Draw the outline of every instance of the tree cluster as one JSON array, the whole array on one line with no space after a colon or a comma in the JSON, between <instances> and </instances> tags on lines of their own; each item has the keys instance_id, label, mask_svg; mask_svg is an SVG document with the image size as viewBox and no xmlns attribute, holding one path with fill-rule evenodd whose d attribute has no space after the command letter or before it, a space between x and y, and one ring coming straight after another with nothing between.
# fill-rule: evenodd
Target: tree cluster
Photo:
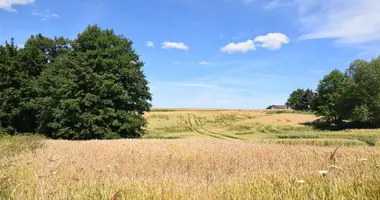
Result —
<instances>
[{"instance_id":1,"label":"tree cluster","mask_svg":"<svg viewBox=\"0 0 380 200\"><path fill-rule=\"evenodd\" d=\"M312 110L313 104L314 98L315 100L316 94L310 89L305 89L307 90L301 89L297 89L290 94L288 99L286 103L287 106L294 110L304 111L308 111Z\"/></svg>"},{"instance_id":2,"label":"tree cluster","mask_svg":"<svg viewBox=\"0 0 380 200\"><path fill-rule=\"evenodd\" d=\"M359 59L352 62L349 67L343 72L339 70L335 69L325 76L320 81L316 90L316 95L312 102L312 109L317 115L322 117L325 121L337 124L342 124L344 121L362 127L380 127L380 56L369 61ZM296 90L291 96L295 96L299 95L300 91Z\"/></svg>"},{"instance_id":3,"label":"tree cluster","mask_svg":"<svg viewBox=\"0 0 380 200\"><path fill-rule=\"evenodd\" d=\"M140 137L143 133L143 127L147 124L142 114L151 108L151 96L146 78L142 70L144 64L139 60L139 56L132 47L132 41L121 35L116 35L113 30L106 29L104 30L95 25L88 27L73 40L66 39L62 37L49 38L40 34L31 36L21 49L16 46L13 39L0 47L0 128L11 134L29 132L40 133L52 138L77 139L96 139Z\"/></svg>"}]
</instances>

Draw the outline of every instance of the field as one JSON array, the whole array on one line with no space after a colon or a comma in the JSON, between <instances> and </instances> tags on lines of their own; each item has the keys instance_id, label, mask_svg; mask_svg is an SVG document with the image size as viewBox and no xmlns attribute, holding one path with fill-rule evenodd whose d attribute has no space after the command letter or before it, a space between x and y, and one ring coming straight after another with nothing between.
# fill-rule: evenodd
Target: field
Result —
<instances>
[{"instance_id":1,"label":"field","mask_svg":"<svg viewBox=\"0 0 380 200\"><path fill-rule=\"evenodd\" d=\"M370 130L366 129L360 130L328 131L319 131L310 126L303 125L318 119L315 115L287 110L271 110L267 111L259 110L200 110L184 109L180 110L162 109L157 109L145 115L149 124L145 138L164 139L212 139L233 140L250 141L256 143L293 144L301 144L325 146L337 145L350 146L375 146L380 137L380 130Z\"/></svg>"},{"instance_id":2,"label":"field","mask_svg":"<svg viewBox=\"0 0 380 200\"><path fill-rule=\"evenodd\" d=\"M0 140L0 199L110 199L113 195L119 199L260 199L380 199L380 130L364 130L324 131L317 130L303 124L318 119L313 115L306 113L291 113L287 111L233 110L185 110L161 109L145 114L149 124L143 140L83 141L48 140L37 136L3 136Z\"/></svg>"}]
</instances>

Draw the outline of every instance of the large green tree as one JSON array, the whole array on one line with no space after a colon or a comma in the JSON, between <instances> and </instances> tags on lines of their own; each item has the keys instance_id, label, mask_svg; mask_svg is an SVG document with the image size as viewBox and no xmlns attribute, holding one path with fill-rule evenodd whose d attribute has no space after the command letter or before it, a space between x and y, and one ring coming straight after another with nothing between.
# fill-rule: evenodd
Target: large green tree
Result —
<instances>
[{"instance_id":1,"label":"large green tree","mask_svg":"<svg viewBox=\"0 0 380 200\"><path fill-rule=\"evenodd\" d=\"M369 61L358 59L353 61L349 66L344 73L338 70L334 70L323 78L319 83L315 96L311 90L306 90L301 97L294 97L301 93L301 89L293 92L288 100L288 104L292 103L296 109L303 110L310 107L310 100L314 98L312 106L317 115L322 116L326 121L340 124L344 120L347 122L351 122L351 125L359 127L380 127L380 56Z\"/></svg>"},{"instance_id":2,"label":"large green tree","mask_svg":"<svg viewBox=\"0 0 380 200\"><path fill-rule=\"evenodd\" d=\"M21 115L20 106L20 101L21 97L20 90L24 74L21 70L18 59L18 54L19 52L12 37L11 42L6 42L4 46L0 46L0 126L8 132L13 133L17 131L15 126L20 126Z\"/></svg>"},{"instance_id":3,"label":"large green tree","mask_svg":"<svg viewBox=\"0 0 380 200\"><path fill-rule=\"evenodd\" d=\"M97 26L89 26L84 32L79 34L77 38L69 43L73 50L58 57L41 76L39 82L41 111L39 131L45 133L54 138L84 139L97 138L139 137L142 133L142 128L146 123L142 113L149 110L151 97L148 87L148 83L142 70L143 64L136 53L132 48L132 41L122 36L115 34L113 30L102 30Z\"/></svg>"},{"instance_id":4,"label":"large green tree","mask_svg":"<svg viewBox=\"0 0 380 200\"><path fill-rule=\"evenodd\" d=\"M298 110L312 110L313 106L313 102L316 96L314 92L310 89L306 89L304 93L300 98L298 108Z\"/></svg>"},{"instance_id":5,"label":"large green tree","mask_svg":"<svg viewBox=\"0 0 380 200\"><path fill-rule=\"evenodd\" d=\"M352 76L354 80L356 88L357 104L355 108L354 107L355 120L362 122L370 123L376 126L380 126L380 64L380 57L378 57L373 59L369 62L360 62L356 67Z\"/></svg>"},{"instance_id":6,"label":"large green tree","mask_svg":"<svg viewBox=\"0 0 380 200\"><path fill-rule=\"evenodd\" d=\"M132 47L132 41L121 35L116 35L113 30L103 30L96 26L89 26L73 40L57 37L53 39L40 35L33 36L25 43L25 47L21 50L16 48L13 42L0 47L0 71L2 75L0 79L0 96L2 101L0 105L0 125L9 132L39 132L53 138L78 139L93 139L139 137L143 134L142 128L147 124L142 114L150 109L151 96L146 78L142 70L144 63L140 61L139 56Z\"/></svg>"},{"instance_id":7,"label":"large green tree","mask_svg":"<svg viewBox=\"0 0 380 200\"><path fill-rule=\"evenodd\" d=\"M357 59L350 63L350 64L348 69L346 69L345 74L348 77L353 78L351 77L355 76L356 72L362 65L367 63L367 62L361 59Z\"/></svg>"},{"instance_id":8,"label":"large green tree","mask_svg":"<svg viewBox=\"0 0 380 200\"><path fill-rule=\"evenodd\" d=\"M303 89L298 89L294 91L290 94L288 99L287 100L286 104L291 108L296 110L300 109L300 100L303 95L305 92L305 90Z\"/></svg>"},{"instance_id":9,"label":"large green tree","mask_svg":"<svg viewBox=\"0 0 380 200\"><path fill-rule=\"evenodd\" d=\"M343 120L342 109L344 106L344 101L346 92L349 87L349 79L345 74L338 70L333 70L320 81L317 90L318 95L314 101L314 109L317 115L322 116L329 121L334 122L340 122Z\"/></svg>"},{"instance_id":10,"label":"large green tree","mask_svg":"<svg viewBox=\"0 0 380 200\"><path fill-rule=\"evenodd\" d=\"M38 124L38 116L39 108L35 101L38 96L37 89L37 81L43 70L45 70L49 63L53 62L55 57L59 55L58 51L60 48L61 38L50 39L39 34L37 35L32 35L26 42L23 49L18 49L14 43L12 38L10 43L6 42L4 46L0 46L0 70L1 74L0 81L0 95L1 99L0 108L0 121L2 128L9 133L26 132L35 132Z\"/></svg>"}]
</instances>

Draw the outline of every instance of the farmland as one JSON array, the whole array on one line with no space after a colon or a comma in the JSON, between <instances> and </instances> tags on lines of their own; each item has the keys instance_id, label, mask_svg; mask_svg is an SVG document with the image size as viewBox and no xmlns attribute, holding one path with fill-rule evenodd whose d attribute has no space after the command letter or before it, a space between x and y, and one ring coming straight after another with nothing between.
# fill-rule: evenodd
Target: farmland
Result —
<instances>
[{"instance_id":1,"label":"farmland","mask_svg":"<svg viewBox=\"0 0 380 200\"><path fill-rule=\"evenodd\" d=\"M328 131L317 130L305 124L318 118L311 114L286 111L240 110L227 110L155 109L145 115L149 123L143 139L73 141L45 139L39 136L3 136L0 141L0 199L110 199L114 195L121 199L380 199L380 151L378 147L380 131L375 129Z\"/></svg>"},{"instance_id":2,"label":"farmland","mask_svg":"<svg viewBox=\"0 0 380 200\"><path fill-rule=\"evenodd\" d=\"M161 109L157 109L145 115L149 124L145 138L166 139L194 139L198 138L207 139L239 140L257 143L294 144L307 144L323 146L336 145L353 146L375 146L380 136L380 131L375 129L371 130L367 129L358 130L330 131L321 131L305 125L319 118L312 114L286 110L275 110L271 111L255 110L197 110L185 109L179 110Z\"/></svg>"}]
</instances>

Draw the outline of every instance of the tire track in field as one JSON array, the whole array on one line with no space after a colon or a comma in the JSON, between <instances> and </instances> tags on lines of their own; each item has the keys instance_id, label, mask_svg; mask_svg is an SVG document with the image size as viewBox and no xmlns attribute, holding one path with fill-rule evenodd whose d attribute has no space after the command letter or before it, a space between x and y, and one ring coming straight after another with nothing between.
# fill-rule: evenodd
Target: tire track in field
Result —
<instances>
[{"instance_id":1,"label":"tire track in field","mask_svg":"<svg viewBox=\"0 0 380 200\"><path fill-rule=\"evenodd\" d=\"M226 134L214 132L206 129L199 125L198 120L197 120L195 115L193 113L193 116L196 122L196 124L198 127L200 129L212 134L222 136L220 137L225 137L230 139L234 139L243 140L245 139L239 137Z\"/></svg>"},{"instance_id":2,"label":"tire track in field","mask_svg":"<svg viewBox=\"0 0 380 200\"><path fill-rule=\"evenodd\" d=\"M197 124L197 122L195 118L193 118L193 116L189 114L188 113L188 117L187 119L189 127L189 128L195 132L200 133L198 134L204 135L215 138L220 139L225 139L223 138L222 138L218 136L213 134L209 134L204 132L200 130L199 129L196 124Z\"/></svg>"},{"instance_id":3,"label":"tire track in field","mask_svg":"<svg viewBox=\"0 0 380 200\"><path fill-rule=\"evenodd\" d=\"M235 139L244 140L241 138L225 134L213 132L208 130L204 128L200 125L198 120L197 120L195 115L193 114L188 114L188 118L190 126L193 130L201 134L210 136L215 138L224 139Z\"/></svg>"}]
</instances>

